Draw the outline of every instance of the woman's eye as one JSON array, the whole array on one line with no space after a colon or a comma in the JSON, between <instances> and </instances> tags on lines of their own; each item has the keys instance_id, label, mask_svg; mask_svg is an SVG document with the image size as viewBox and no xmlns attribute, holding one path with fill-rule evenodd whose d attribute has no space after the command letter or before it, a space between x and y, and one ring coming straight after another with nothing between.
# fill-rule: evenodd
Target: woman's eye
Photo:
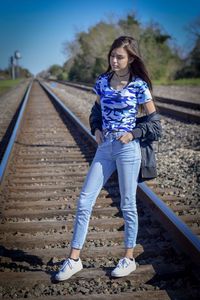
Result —
<instances>
[{"instance_id":1,"label":"woman's eye","mask_svg":"<svg viewBox=\"0 0 200 300\"><path fill-rule=\"evenodd\" d=\"M115 58L119 60L125 58L123 56L119 56L111 55L112 58Z\"/></svg>"}]
</instances>

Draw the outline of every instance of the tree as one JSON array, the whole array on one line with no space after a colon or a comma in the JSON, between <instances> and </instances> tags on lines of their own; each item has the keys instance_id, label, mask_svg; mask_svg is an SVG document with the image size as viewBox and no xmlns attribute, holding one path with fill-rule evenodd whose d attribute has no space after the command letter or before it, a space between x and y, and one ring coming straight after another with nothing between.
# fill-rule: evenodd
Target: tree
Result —
<instances>
[{"instance_id":1,"label":"tree","mask_svg":"<svg viewBox=\"0 0 200 300\"><path fill-rule=\"evenodd\" d=\"M114 38L116 38L119 34L119 30L116 25L110 24L104 22L100 22L95 26L90 28L88 32L81 32L76 35L76 41L71 43L78 45L76 49L79 49L78 53L73 60L73 64L69 72L69 79L72 80L88 82L93 82L97 75L105 70L107 63L107 53L109 49L110 45ZM68 49L72 48L68 43ZM70 50L69 53L70 56Z\"/></svg>"},{"instance_id":2,"label":"tree","mask_svg":"<svg viewBox=\"0 0 200 300\"><path fill-rule=\"evenodd\" d=\"M191 23L187 26L187 30L189 33L191 37L191 42L193 39L193 47L192 49L187 56L183 61L183 67L177 71L176 75L176 79L181 78L196 78L200 77L200 16L197 18Z\"/></svg>"},{"instance_id":3,"label":"tree","mask_svg":"<svg viewBox=\"0 0 200 300\"><path fill-rule=\"evenodd\" d=\"M194 37L195 40L199 38L200 38L200 16L196 17L196 19L186 26L186 30L188 31L190 35Z\"/></svg>"},{"instance_id":4,"label":"tree","mask_svg":"<svg viewBox=\"0 0 200 300\"><path fill-rule=\"evenodd\" d=\"M57 77L61 72L62 74L62 67L59 65L55 64L51 66L48 71L50 72L50 74Z\"/></svg>"},{"instance_id":5,"label":"tree","mask_svg":"<svg viewBox=\"0 0 200 300\"><path fill-rule=\"evenodd\" d=\"M119 26L121 30L123 35L128 35L132 36L136 39L139 40L139 38L141 34L142 30L140 22L136 19L136 14L133 12L132 14L128 14L126 18L124 19L120 19L118 22L118 26Z\"/></svg>"},{"instance_id":6,"label":"tree","mask_svg":"<svg viewBox=\"0 0 200 300\"><path fill-rule=\"evenodd\" d=\"M140 36L139 43L142 56L146 64L150 74L152 78L156 80L161 79L172 79L175 73L178 68L180 63L180 59L176 53L172 51L168 44L168 40L170 40L171 36L165 33L158 23L151 22L147 27L143 29L143 31Z\"/></svg>"},{"instance_id":7,"label":"tree","mask_svg":"<svg viewBox=\"0 0 200 300\"><path fill-rule=\"evenodd\" d=\"M92 83L98 75L106 70L108 65L107 56L110 46L114 39L122 35L129 35L134 37L138 40L142 56L153 79L162 79L173 78L177 70L180 66L180 59L177 53L171 49L168 43L171 37L164 31L158 23L152 22L146 27L143 27L136 17L134 13L132 13L114 23L104 22L100 22L93 27L89 28L88 32L81 32L77 33L74 41L65 43L65 52L69 57L65 65L66 66L69 80Z\"/></svg>"}]
</instances>

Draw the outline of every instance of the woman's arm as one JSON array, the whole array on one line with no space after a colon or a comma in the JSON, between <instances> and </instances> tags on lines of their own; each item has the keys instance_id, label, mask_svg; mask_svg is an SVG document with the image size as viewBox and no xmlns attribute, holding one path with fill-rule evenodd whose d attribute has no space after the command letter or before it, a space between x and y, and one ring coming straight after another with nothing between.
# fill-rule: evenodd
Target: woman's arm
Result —
<instances>
[{"instance_id":1,"label":"woman's arm","mask_svg":"<svg viewBox=\"0 0 200 300\"><path fill-rule=\"evenodd\" d=\"M96 101L100 106L100 95L99 97L97 94L95 102Z\"/></svg>"},{"instance_id":2,"label":"woman's arm","mask_svg":"<svg viewBox=\"0 0 200 300\"><path fill-rule=\"evenodd\" d=\"M155 105L153 101L148 101L150 102L147 102L143 104L146 114L148 115L156 111Z\"/></svg>"},{"instance_id":3,"label":"woman's arm","mask_svg":"<svg viewBox=\"0 0 200 300\"><path fill-rule=\"evenodd\" d=\"M158 140L161 136L162 132L162 129L159 115L156 111L156 109L153 101L150 101L144 104L143 104L145 111L147 115L143 117L139 118L137 118L136 122L136 126L132 131L133 137L136 138L144 138L149 140L150 141L154 141Z\"/></svg>"}]
</instances>

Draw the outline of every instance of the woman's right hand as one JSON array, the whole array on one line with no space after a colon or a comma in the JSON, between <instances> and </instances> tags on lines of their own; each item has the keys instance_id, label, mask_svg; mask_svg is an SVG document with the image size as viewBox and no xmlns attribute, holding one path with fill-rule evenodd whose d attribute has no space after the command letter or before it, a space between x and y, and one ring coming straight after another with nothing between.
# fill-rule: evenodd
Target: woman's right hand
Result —
<instances>
[{"instance_id":1,"label":"woman's right hand","mask_svg":"<svg viewBox=\"0 0 200 300\"><path fill-rule=\"evenodd\" d=\"M100 145L103 141L103 136L102 132L98 129L96 129L95 132L95 136L97 144Z\"/></svg>"}]
</instances>

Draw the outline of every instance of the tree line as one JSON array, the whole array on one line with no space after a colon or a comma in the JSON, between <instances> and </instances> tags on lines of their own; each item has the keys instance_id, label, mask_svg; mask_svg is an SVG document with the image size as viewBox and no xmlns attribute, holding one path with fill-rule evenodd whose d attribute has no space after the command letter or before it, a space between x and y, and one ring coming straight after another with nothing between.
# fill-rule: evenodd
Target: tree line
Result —
<instances>
[{"instance_id":1,"label":"tree line","mask_svg":"<svg viewBox=\"0 0 200 300\"><path fill-rule=\"evenodd\" d=\"M133 13L125 17L120 19L116 22L101 22L89 28L88 32L81 31L77 33L74 40L66 42L64 46L64 52L68 58L63 66L53 65L43 74L53 76L60 80L66 80L90 83L93 83L98 75L107 69L107 54L111 44L114 39L121 35L130 35L137 39L143 59L149 71L150 75L153 80L172 80L182 78L195 78L200 77L200 39L199 28L200 22L198 18L190 28L190 31L193 27L193 36L195 36L194 46L191 51L185 59L181 59L178 49L170 45L171 36L167 34L162 30L160 25L152 22L148 26L144 27L137 19Z\"/></svg>"},{"instance_id":2,"label":"tree line","mask_svg":"<svg viewBox=\"0 0 200 300\"><path fill-rule=\"evenodd\" d=\"M1 69L0 70L0 80L4 80L11 79L12 77L12 72L11 67L7 67L9 68ZM19 66L18 65L17 70L18 76L16 77L21 78L28 78L33 76L29 70L25 68L23 68Z\"/></svg>"}]
</instances>

